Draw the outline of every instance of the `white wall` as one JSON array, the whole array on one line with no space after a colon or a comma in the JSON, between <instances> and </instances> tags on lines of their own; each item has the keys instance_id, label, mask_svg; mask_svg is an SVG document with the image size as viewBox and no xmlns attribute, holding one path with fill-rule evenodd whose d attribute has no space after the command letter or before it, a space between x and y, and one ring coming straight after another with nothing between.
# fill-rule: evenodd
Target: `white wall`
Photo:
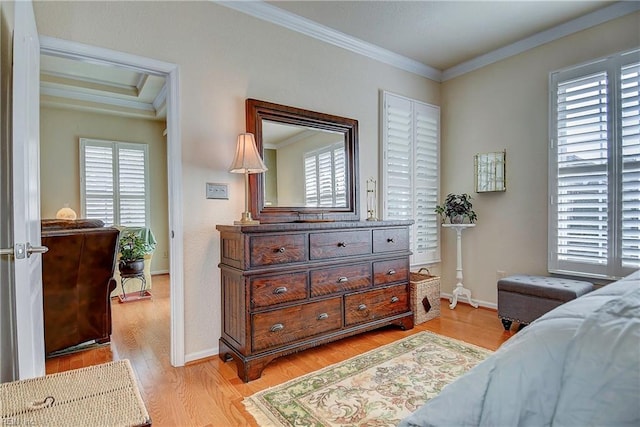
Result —
<instances>
[{"instance_id":1,"label":"white wall","mask_svg":"<svg viewBox=\"0 0 640 427\"><path fill-rule=\"evenodd\" d=\"M442 197L451 192L458 193L466 192L474 195L473 206L478 216L477 226L463 234L463 267L466 286L472 289L474 298L495 304L497 300L496 271L501 270L507 273L547 274L548 116L548 77L550 72L616 52L640 46L640 13L636 13L575 34L446 82L442 86ZM507 192L474 194L473 157L476 153L498 151L506 148ZM445 231L442 235L442 291L451 293L455 282L456 254L454 233Z\"/></svg>"},{"instance_id":2,"label":"white wall","mask_svg":"<svg viewBox=\"0 0 640 427\"><path fill-rule=\"evenodd\" d=\"M220 330L219 236L215 229L215 224L231 224L244 209L243 176L226 172L233 158L236 136L245 129L244 100L249 97L360 120L360 187L365 188L366 178L378 175L378 120L379 90L387 90L440 106L440 85L424 78L388 66L210 2L37 2L34 6L39 34L136 54L176 64L180 66L180 132L183 148L183 157L185 325L187 360L216 352ZM204 198L205 182L230 182L230 200L208 200ZM366 207L365 192L361 191L361 211Z\"/></svg>"},{"instance_id":3,"label":"white wall","mask_svg":"<svg viewBox=\"0 0 640 427\"><path fill-rule=\"evenodd\" d=\"M55 218L56 212L66 204L81 216L79 138L91 138L122 142L145 143L149 145L149 170L151 213L151 228L158 243L152 261L151 272L167 272L169 268L168 256L169 240L166 138L162 135L166 126L164 121L155 121L64 109L42 107L40 111L41 195L41 218Z\"/></svg>"}]
</instances>

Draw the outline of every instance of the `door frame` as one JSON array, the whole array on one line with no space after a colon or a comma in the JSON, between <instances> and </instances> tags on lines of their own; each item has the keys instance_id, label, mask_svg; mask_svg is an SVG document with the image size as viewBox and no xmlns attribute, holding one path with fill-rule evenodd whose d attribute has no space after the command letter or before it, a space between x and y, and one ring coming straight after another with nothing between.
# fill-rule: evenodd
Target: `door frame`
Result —
<instances>
[{"instance_id":1,"label":"door frame","mask_svg":"<svg viewBox=\"0 0 640 427\"><path fill-rule=\"evenodd\" d=\"M134 70L165 77L167 84L167 96L166 100L167 112L166 122L167 126L168 212L169 229L170 299L170 329L171 365L176 367L185 365L184 306L183 224L182 205L182 149L179 128L180 124L179 97L179 69L178 65L126 53L46 36L40 36L40 50L45 54Z\"/></svg>"}]
</instances>

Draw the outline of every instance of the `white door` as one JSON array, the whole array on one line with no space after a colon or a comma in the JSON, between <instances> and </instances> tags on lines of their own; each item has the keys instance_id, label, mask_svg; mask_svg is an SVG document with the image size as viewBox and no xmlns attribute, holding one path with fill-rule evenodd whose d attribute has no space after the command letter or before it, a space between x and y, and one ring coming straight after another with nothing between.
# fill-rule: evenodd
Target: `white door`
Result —
<instances>
[{"instance_id":1,"label":"white door","mask_svg":"<svg viewBox=\"0 0 640 427\"><path fill-rule=\"evenodd\" d=\"M15 6L15 19L13 49L13 193L14 269L17 371L19 379L30 378L45 375L45 365L42 274L42 254L40 226L39 127L39 68L40 48L33 10L31 1L16 1Z\"/></svg>"}]
</instances>

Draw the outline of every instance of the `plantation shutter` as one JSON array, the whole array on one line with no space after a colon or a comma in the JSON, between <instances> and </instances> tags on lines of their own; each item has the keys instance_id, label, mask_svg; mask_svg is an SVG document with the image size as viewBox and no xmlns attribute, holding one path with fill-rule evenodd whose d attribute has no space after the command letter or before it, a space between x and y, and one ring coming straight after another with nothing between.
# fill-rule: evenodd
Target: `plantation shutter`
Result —
<instances>
[{"instance_id":1,"label":"plantation shutter","mask_svg":"<svg viewBox=\"0 0 640 427\"><path fill-rule=\"evenodd\" d=\"M149 220L148 167L147 168L148 148L147 144L135 144L94 140L82 138L80 142L81 152L81 189L82 217L92 219L100 219L107 225L119 225L133 227L148 227Z\"/></svg>"},{"instance_id":2,"label":"plantation shutter","mask_svg":"<svg viewBox=\"0 0 640 427\"><path fill-rule=\"evenodd\" d=\"M331 150L317 154L318 164L318 174L319 196L319 206L331 206L333 203L333 180L332 155Z\"/></svg>"},{"instance_id":3,"label":"plantation shutter","mask_svg":"<svg viewBox=\"0 0 640 427\"><path fill-rule=\"evenodd\" d=\"M309 207L329 207L333 206L342 207L346 206L346 159L344 143L340 142L332 145L322 150L308 153L304 157L305 177L305 205Z\"/></svg>"},{"instance_id":4,"label":"plantation shutter","mask_svg":"<svg viewBox=\"0 0 640 427\"><path fill-rule=\"evenodd\" d=\"M635 269L640 268L640 62L622 67L621 78L621 115L622 165L621 169L622 213L621 262L623 267Z\"/></svg>"},{"instance_id":5,"label":"plantation shutter","mask_svg":"<svg viewBox=\"0 0 640 427\"><path fill-rule=\"evenodd\" d=\"M549 271L561 273L613 279L622 277L640 267L640 100L639 92L640 64L629 60L633 55L619 54L590 64L551 74L551 127L549 233Z\"/></svg>"},{"instance_id":6,"label":"plantation shutter","mask_svg":"<svg viewBox=\"0 0 640 427\"><path fill-rule=\"evenodd\" d=\"M309 156L304 158L305 166L305 205L314 207L318 205L318 182L317 178L318 174L316 156Z\"/></svg>"},{"instance_id":7,"label":"plantation shutter","mask_svg":"<svg viewBox=\"0 0 640 427\"><path fill-rule=\"evenodd\" d=\"M109 225L114 224L115 219L114 188L114 180L113 147L100 145L83 145L82 150L84 162L82 169L84 176L82 182L84 187L81 192L84 196L83 217L90 219L100 219Z\"/></svg>"},{"instance_id":8,"label":"plantation shutter","mask_svg":"<svg viewBox=\"0 0 640 427\"><path fill-rule=\"evenodd\" d=\"M557 246L558 260L570 263L584 263L600 265L606 265L608 256L607 244L608 240L608 171L607 108L608 100L606 71L559 83L557 91L558 104L557 109L558 149L557 172L557 199L556 204L558 233Z\"/></svg>"},{"instance_id":9,"label":"plantation shutter","mask_svg":"<svg viewBox=\"0 0 640 427\"><path fill-rule=\"evenodd\" d=\"M137 148L125 148L123 147L118 149L119 181L120 207L120 220L118 224L133 227L144 227L146 223L147 211L146 203L147 199L145 164L146 156L144 150Z\"/></svg>"},{"instance_id":10,"label":"plantation shutter","mask_svg":"<svg viewBox=\"0 0 640 427\"><path fill-rule=\"evenodd\" d=\"M347 180L346 171L346 153L344 144L338 143L333 150L334 166L334 186L335 202L334 206L341 207L346 207L347 203L347 189L346 184Z\"/></svg>"},{"instance_id":11,"label":"plantation shutter","mask_svg":"<svg viewBox=\"0 0 640 427\"><path fill-rule=\"evenodd\" d=\"M438 217L434 210L436 205L439 192L439 108L385 92L383 96L383 168L383 177L382 190L384 219L393 220L414 219L414 223L410 237L410 243L413 254L411 265L431 263L440 261Z\"/></svg>"}]
</instances>

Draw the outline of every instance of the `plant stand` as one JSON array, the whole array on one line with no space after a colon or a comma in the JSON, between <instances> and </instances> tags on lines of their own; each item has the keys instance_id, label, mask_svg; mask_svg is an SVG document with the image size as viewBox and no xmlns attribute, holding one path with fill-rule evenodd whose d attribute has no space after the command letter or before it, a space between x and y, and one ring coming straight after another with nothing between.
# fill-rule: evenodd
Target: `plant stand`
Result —
<instances>
[{"instance_id":1,"label":"plant stand","mask_svg":"<svg viewBox=\"0 0 640 427\"><path fill-rule=\"evenodd\" d=\"M466 297L469 303L472 307L477 308L478 304L472 301L471 296L471 291L463 286L462 253L462 231L475 226L475 224L442 224L443 227L453 229L456 231L457 243L457 260L456 275L457 283L450 300L450 310L455 308L460 297Z\"/></svg>"},{"instance_id":2,"label":"plant stand","mask_svg":"<svg viewBox=\"0 0 640 427\"><path fill-rule=\"evenodd\" d=\"M140 300L149 299L153 296L151 294L147 289L147 284L145 275L143 271L139 272L140 273L121 274L121 284L122 292L119 296L119 302L122 303L131 302ZM140 291L132 293L127 294L125 290L125 282L131 279L137 279L141 281Z\"/></svg>"}]
</instances>

